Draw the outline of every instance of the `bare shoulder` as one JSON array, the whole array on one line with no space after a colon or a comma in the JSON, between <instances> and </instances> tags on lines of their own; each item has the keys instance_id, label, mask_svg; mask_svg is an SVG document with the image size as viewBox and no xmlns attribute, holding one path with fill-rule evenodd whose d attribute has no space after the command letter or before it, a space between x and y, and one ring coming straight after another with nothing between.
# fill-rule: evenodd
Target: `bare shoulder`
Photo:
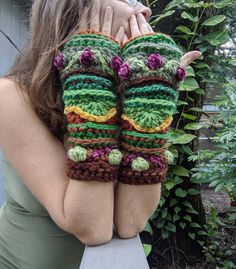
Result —
<instances>
[{"instance_id":1,"label":"bare shoulder","mask_svg":"<svg viewBox=\"0 0 236 269\"><path fill-rule=\"evenodd\" d=\"M17 91L17 84L13 79L7 78L1 78L0 81L0 91L1 97L3 94L7 94L10 91Z\"/></svg>"},{"instance_id":2,"label":"bare shoulder","mask_svg":"<svg viewBox=\"0 0 236 269\"><path fill-rule=\"evenodd\" d=\"M17 83L10 79L2 78L0 81L0 127L1 131L0 138L0 146L4 146L6 139L8 140L18 139L14 132L20 132L22 135L27 136L27 130L29 130L29 126L33 126L38 127L41 121L39 119L30 104L26 95L23 91L19 89ZM8 136L11 134L11 137Z\"/></svg>"},{"instance_id":3,"label":"bare shoulder","mask_svg":"<svg viewBox=\"0 0 236 269\"><path fill-rule=\"evenodd\" d=\"M8 106L13 103L14 103L16 108L17 104L22 104L22 102L29 103L25 100L28 100L27 96L20 90L16 82L12 79L5 78L1 78L0 81L0 103L1 107L4 106Z\"/></svg>"}]
</instances>

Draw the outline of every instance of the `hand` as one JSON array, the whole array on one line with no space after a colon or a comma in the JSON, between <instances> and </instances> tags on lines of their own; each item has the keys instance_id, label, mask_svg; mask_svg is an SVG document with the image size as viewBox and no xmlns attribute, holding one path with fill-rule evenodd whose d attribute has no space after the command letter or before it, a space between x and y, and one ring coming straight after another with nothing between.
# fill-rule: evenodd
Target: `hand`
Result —
<instances>
[{"instance_id":1,"label":"hand","mask_svg":"<svg viewBox=\"0 0 236 269\"><path fill-rule=\"evenodd\" d=\"M145 19L145 18L141 13L137 15L137 19L134 15L130 18L130 25L131 33L131 37L141 36L141 35L150 33L154 33L153 29L152 28L147 22ZM182 56L180 60L180 64L182 67L186 67L191 64L194 60L200 57L202 53L199 51L195 50L193 51L187 52L186 54ZM124 40L123 43L125 43Z\"/></svg>"},{"instance_id":2,"label":"hand","mask_svg":"<svg viewBox=\"0 0 236 269\"><path fill-rule=\"evenodd\" d=\"M94 30L95 31L100 32L104 34L109 36L111 35L111 31L113 18L113 10L112 8L108 6L105 11L105 14L103 20L101 20L100 15L101 5L100 0L94 0L94 3L92 7L91 15L91 19L88 23L88 9L86 6L84 9L81 17L80 24L78 31L84 31L90 29Z\"/></svg>"},{"instance_id":3,"label":"hand","mask_svg":"<svg viewBox=\"0 0 236 269\"><path fill-rule=\"evenodd\" d=\"M99 0L95 0L92 9L90 24L88 21L88 8L85 7L83 13L81 17L79 29L78 30L79 32L84 30L91 29L102 33L106 35L111 36L112 25L113 19L113 10L111 7L107 7L105 11L105 12L102 25L101 26L101 21L102 21L100 17L101 2ZM124 39L124 27L120 27L116 34L115 39L121 44L123 40L128 40L128 38Z\"/></svg>"}]
</instances>

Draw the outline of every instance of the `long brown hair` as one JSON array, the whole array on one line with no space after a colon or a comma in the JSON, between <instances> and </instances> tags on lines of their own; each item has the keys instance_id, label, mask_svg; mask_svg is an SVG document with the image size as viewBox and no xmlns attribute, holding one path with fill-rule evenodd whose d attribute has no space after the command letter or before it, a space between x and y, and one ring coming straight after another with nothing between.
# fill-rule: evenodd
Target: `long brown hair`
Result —
<instances>
[{"instance_id":1,"label":"long brown hair","mask_svg":"<svg viewBox=\"0 0 236 269\"><path fill-rule=\"evenodd\" d=\"M13 78L19 89L25 92L29 100L31 105L41 120L50 130L56 136L63 142L63 134L65 130L65 118L63 112L62 96L61 91L61 86L57 70L52 63L59 48L70 39L73 34L78 29L81 15L86 6L91 11L92 0L35 0L30 11L30 25L29 38L27 44L21 51L17 57L15 63L5 77Z\"/></svg>"}]
</instances>

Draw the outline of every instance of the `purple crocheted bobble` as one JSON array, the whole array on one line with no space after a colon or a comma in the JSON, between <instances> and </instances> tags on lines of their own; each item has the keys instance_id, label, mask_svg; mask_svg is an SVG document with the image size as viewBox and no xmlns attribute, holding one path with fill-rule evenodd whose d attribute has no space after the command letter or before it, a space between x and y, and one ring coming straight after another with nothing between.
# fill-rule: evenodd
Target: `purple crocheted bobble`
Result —
<instances>
[{"instance_id":1,"label":"purple crocheted bobble","mask_svg":"<svg viewBox=\"0 0 236 269\"><path fill-rule=\"evenodd\" d=\"M110 68L114 70L118 71L123 63L121 58L118 56L114 56L110 64Z\"/></svg>"},{"instance_id":2,"label":"purple crocheted bobble","mask_svg":"<svg viewBox=\"0 0 236 269\"><path fill-rule=\"evenodd\" d=\"M176 75L177 79L180 81L184 80L186 76L186 72L184 68L183 67L179 67L177 70Z\"/></svg>"},{"instance_id":3,"label":"purple crocheted bobble","mask_svg":"<svg viewBox=\"0 0 236 269\"><path fill-rule=\"evenodd\" d=\"M84 49L84 50L80 58L80 63L85 66L87 67L91 65L93 62L95 58L92 52L89 48L88 48Z\"/></svg>"},{"instance_id":4,"label":"purple crocheted bobble","mask_svg":"<svg viewBox=\"0 0 236 269\"><path fill-rule=\"evenodd\" d=\"M112 148L107 148L109 147L97 150L94 151L92 156L91 157L86 160L88 161L93 161L98 157L102 156L106 154L108 154L114 149Z\"/></svg>"},{"instance_id":5,"label":"purple crocheted bobble","mask_svg":"<svg viewBox=\"0 0 236 269\"><path fill-rule=\"evenodd\" d=\"M54 60L54 66L59 70L63 68L64 68L64 57L63 53L59 51L56 56Z\"/></svg>"},{"instance_id":6,"label":"purple crocheted bobble","mask_svg":"<svg viewBox=\"0 0 236 269\"><path fill-rule=\"evenodd\" d=\"M161 67L162 65L163 67L164 62L163 58L160 54L156 53L152 53L151 56L150 54L147 60L147 65L151 70L155 70Z\"/></svg>"},{"instance_id":7,"label":"purple crocheted bobble","mask_svg":"<svg viewBox=\"0 0 236 269\"><path fill-rule=\"evenodd\" d=\"M131 68L129 64L127 63L123 63L120 67L119 71L118 72L119 77L124 80L126 80L130 77L131 73Z\"/></svg>"}]
</instances>

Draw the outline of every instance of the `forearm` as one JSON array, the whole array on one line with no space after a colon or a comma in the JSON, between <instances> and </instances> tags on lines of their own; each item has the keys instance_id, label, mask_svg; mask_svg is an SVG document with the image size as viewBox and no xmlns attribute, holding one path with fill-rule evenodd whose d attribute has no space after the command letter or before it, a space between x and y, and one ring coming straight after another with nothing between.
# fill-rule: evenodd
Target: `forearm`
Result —
<instances>
[{"instance_id":1,"label":"forearm","mask_svg":"<svg viewBox=\"0 0 236 269\"><path fill-rule=\"evenodd\" d=\"M67 225L72 233L78 237L82 242L95 241L99 244L109 240L112 236L113 220L114 193L113 189L122 155L118 148L117 133L117 118L115 86L116 75L113 69L112 60L119 52L119 46L116 41L99 33L93 33L93 30L76 34L72 39L68 41L58 53L55 59L55 65L58 69L62 85L63 94L62 98L65 107L64 111L67 121L67 133L65 137L64 142L67 153L67 164L68 170L67 175L70 180L65 196L64 203L65 217L67 220Z\"/></svg>"},{"instance_id":2,"label":"forearm","mask_svg":"<svg viewBox=\"0 0 236 269\"><path fill-rule=\"evenodd\" d=\"M109 240L108 235L112 235L113 219L114 195L113 186L112 182L81 181L70 180L65 196L64 201L64 213L66 220L67 224L67 228L78 238L82 241L87 241L88 238L94 237L98 234L100 239L104 238L104 241Z\"/></svg>"},{"instance_id":3,"label":"forearm","mask_svg":"<svg viewBox=\"0 0 236 269\"><path fill-rule=\"evenodd\" d=\"M123 156L120 170L119 183L115 197L115 224L119 234L123 237L131 237L143 230L148 220L157 207L160 197L161 183L165 180L168 169L168 156L166 152L168 146L168 142L170 125L173 119L173 115L176 111L176 102L178 98L178 89L180 82L184 77L184 71L180 66L179 60L182 53L173 40L164 34L156 33L138 37L127 42L123 48L121 56L124 62L120 68L119 73L123 81L122 85L123 101L123 109L121 117L121 128L120 143Z\"/></svg>"},{"instance_id":4,"label":"forearm","mask_svg":"<svg viewBox=\"0 0 236 269\"><path fill-rule=\"evenodd\" d=\"M118 183L115 190L115 195L114 199L115 203L114 208L114 222L115 228L119 235L124 238L129 238L134 236L143 230L148 220L151 216L157 207L159 203L161 190L161 183L152 185L133 185Z\"/></svg>"}]
</instances>

